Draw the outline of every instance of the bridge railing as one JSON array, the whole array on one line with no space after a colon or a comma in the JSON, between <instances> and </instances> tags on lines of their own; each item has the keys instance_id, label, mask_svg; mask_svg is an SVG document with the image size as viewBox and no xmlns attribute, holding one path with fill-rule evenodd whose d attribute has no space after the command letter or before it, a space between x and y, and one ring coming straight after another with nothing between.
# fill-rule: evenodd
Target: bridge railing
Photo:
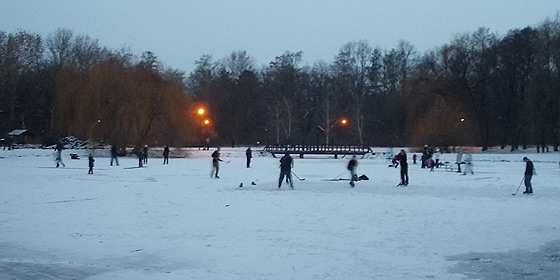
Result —
<instances>
[{"instance_id":1,"label":"bridge railing","mask_svg":"<svg viewBox=\"0 0 560 280\"><path fill-rule=\"evenodd\" d=\"M288 152L292 154L299 154L301 159L306 154L331 154L335 156L335 159L339 155L345 156L349 154L354 155L364 155L373 151L371 149L369 146L359 145L268 145L263 149L268 152L269 152L274 156L277 154L283 154Z\"/></svg>"}]
</instances>

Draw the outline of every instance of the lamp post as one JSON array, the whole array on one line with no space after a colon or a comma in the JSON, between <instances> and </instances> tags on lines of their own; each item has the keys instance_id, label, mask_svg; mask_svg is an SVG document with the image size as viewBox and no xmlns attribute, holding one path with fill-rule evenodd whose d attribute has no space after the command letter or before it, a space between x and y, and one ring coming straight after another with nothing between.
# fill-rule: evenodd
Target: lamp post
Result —
<instances>
[{"instance_id":1,"label":"lamp post","mask_svg":"<svg viewBox=\"0 0 560 280\"><path fill-rule=\"evenodd\" d=\"M348 124L348 120L345 118L341 118L343 119L338 119L331 125L326 126L326 128L324 128L319 125L317 126L321 131L325 133L326 138L326 145L328 146L329 144L330 132L336 125L340 123L341 126L345 126Z\"/></svg>"}]
</instances>

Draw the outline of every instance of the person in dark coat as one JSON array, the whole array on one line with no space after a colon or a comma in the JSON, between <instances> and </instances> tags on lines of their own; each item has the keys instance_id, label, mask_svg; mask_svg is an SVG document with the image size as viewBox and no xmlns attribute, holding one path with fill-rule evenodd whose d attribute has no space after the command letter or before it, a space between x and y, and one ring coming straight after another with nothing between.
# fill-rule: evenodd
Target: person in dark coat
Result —
<instances>
[{"instance_id":1,"label":"person in dark coat","mask_svg":"<svg viewBox=\"0 0 560 280\"><path fill-rule=\"evenodd\" d=\"M220 159L220 147L217 147L216 151L213 152L211 156L212 156L212 168L211 177L214 176L214 178L219 179L220 177L218 176L219 170L219 162L224 160Z\"/></svg>"},{"instance_id":2,"label":"person in dark coat","mask_svg":"<svg viewBox=\"0 0 560 280\"><path fill-rule=\"evenodd\" d=\"M351 187L354 187L355 185L354 181L357 181L358 179L356 172L356 169L358 164L356 155L353 155L350 161L348 162L347 169L350 171L351 177L350 183L349 183Z\"/></svg>"},{"instance_id":3,"label":"person in dark coat","mask_svg":"<svg viewBox=\"0 0 560 280\"><path fill-rule=\"evenodd\" d=\"M524 182L526 189L527 190L524 192L522 193L527 194L532 194L533 192L531 181L532 177L534 174L534 165L532 161L526 157L525 158L524 156L523 161L526 162L526 167L524 175Z\"/></svg>"},{"instance_id":4,"label":"person in dark coat","mask_svg":"<svg viewBox=\"0 0 560 280\"><path fill-rule=\"evenodd\" d=\"M278 185L278 189L280 189L284 178L285 176L288 183L289 182L291 188L294 188L293 182L291 174L291 168L293 168L293 159L288 152L280 159L280 173Z\"/></svg>"},{"instance_id":5,"label":"person in dark coat","mask_svg":"<svg viewBox=\"0 0 560 280\"><path fill-rule=\"evenodd\" d=\"M143 167L143 152L141 147L140 146L136 146L133 151L133 153L137 155L139 162L138 168Z\"/></svg>"},{"instance_id":6,"label":"person in dark coat","mask_svg":"<svg viewBox=\"0 0 560 280\"><path fill-rule=\"evenodd\" d=\"M247 165L246 163L247 168L250 168L250 166L252 155L252 151L250 147L250 146L246 149L246 153Z\"/></svg>"},{"instance_id":7,"label":"person in dark coat","mask_svg":"<svg viewBox=\"0 0 560 280\"><path fill-rule=\"evenodd\" d=\"M401 181L400 185L403 186L407 186L409 182L408 171L408 167L406 151L405 153L404 149L401 149L401 150L398 156L398 160L400 164L401 168L400 171Z\"/></svg>"},{"instance_id":8,"label":"person in dark coat","mask_svg":"<svg viewBox=\"0 0 560 280\"><path fill-rule=\"evenodd\" d=\"M163 164L168 164L169 152L169 147L167 144L164 148L163 154L164 160Z\"/></svg>"},{"instance_id":9,"label":"person in dark coat","mask_svg":"<svg viewBox=\"0 0 560 280\"><path fill-rule=\"evenodd\" d=\"M143 163L146 164L148 163L148 145L145 145L143 149L142 148L142 153Z\"/></svg>"},{"instance_id":10,"label":"person in dark coat","mask_svg":"<svg viewBox=\"0 0 560 280\"><path fill-rule=\"evenodd\" d=\"M115 161L117 166L119 166L118 157L118 152L117 147L116 145L112 145L111 148L111 157L110 166L113 166L113 161Z\"/></svg>"},{"instance_id":11,"label":"person in dark coat","mask_svg":"<svg viewBox=\"0 0 560 280\"><path fill-rule=\"evenodd\" d=\"M89 174L93 174L94 161L95 161L91 153L90 153L88 157L89 167L88 175Z\"/></svg>"}]
</instances>

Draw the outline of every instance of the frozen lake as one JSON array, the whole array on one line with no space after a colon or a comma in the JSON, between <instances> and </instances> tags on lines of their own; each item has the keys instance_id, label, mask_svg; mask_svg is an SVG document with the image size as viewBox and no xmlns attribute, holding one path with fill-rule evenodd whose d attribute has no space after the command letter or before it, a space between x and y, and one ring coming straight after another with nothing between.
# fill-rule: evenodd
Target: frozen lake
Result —
<instances>
[{"instance_id":1,"label":"frozen lake","mask_svg":"<svg viewBox=\"0 0 560 280\"><path fill-rule=\"evenodd\" d=\"M162 165L162 158L150 158L146 168L135 168L139 160L129 157L119 158L120 166L109 166L110 158L97 156L93 175L88 175L86 151L64 151L65 168L54 168L53 150L28 150L0 151L0 279L560 279L560 153L503 153L473 154L475 174L465 176L440 168L432 172L412 163L412 154L408 154L410 183L408 187L395 187L399 181L399 169L390 168L382 155L359 160L358 175L366 174L371 180L358 182L355 188L350 188L347 181L328 180L349 177L346 167L348 159L317 158L295 159L294 170L304 181L295 180L295 189L277 189L278 159L255 155L251 168L245 168L244 148L224 150L219 179L210 179L211 151L194 151L186 158L171 158L169 165ZM519 194L512 196L519 185L525 168L524 155L534 161L537 173L533 178L534 196ZM441 160L455 163L455 154L443 154ZM81 160L70 160L70 152L79 153Z\"/></svg>"}]
</instances>

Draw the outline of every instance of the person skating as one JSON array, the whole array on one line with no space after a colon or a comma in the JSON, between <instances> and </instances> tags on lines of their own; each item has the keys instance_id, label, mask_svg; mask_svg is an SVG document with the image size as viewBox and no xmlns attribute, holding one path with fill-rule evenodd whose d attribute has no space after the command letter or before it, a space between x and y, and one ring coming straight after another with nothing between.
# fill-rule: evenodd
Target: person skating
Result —
<instances>
[{"instance_id":1,"label":"person skating","mask_svg":"<svg viewBox=\"0 0 560 280\"><path fill-rule=\"evenodd\" d=\"M247 162L246 167L249 168L250 168L251 158L252 160L252 153L250 145L246 150L246 156Z\"/></svg>"},{"instance_id":2,"label":"person skating","mask_svg":"<svg viewBox=\"0 0 560 280\"><path fill-rule=\"evenodd\" d=\"M118 157L118 151L116 145L112 145L111 148L111 157L110 166L113 166L113 161L115 161L117 166L119 166Z\"/></svg>"},{"instance_id":3,"label":"person skating","mask_svg":"<svg viewBox=\"0 0 560 280\"><path fill-rule=\"evenodd\" d=\"M412 157L413 161L413 164L417 164L417 155L415 154L414 153Z\"/></svg>"},{"instance_id":4,"label":"person skating","mask_svg":"<svg viewBox=\"0 0 560 280\"><path fill-rule=\"evenodd\" d=\"M522 193L527 194L532 194L533 192L531 181L532 177L534 174L534 165L532 161L526 157L523 157L523 161L526 162L526 167L524 175L524 182L526 189L527 190L524 192Z\"/></svg>"},{"instance_id":5,"label":"person skating","mask_svg":"<svg viewBox=\"0 0 560 280\"><path fill-rule=\"evenodd\" d=\"M409 182L408 171L408 167L406 151L405 153L404 149L401 149L401 150L398 156L398 160L400 164L401 168L400 171L401 181L400 185L403 186L407 186Z\"/></svg>"},{"instance_id":6,"label":"person skating","mask_svg":"<svg viewBox=\"0 0 560 280\"><path fill-rule=\"evenodd\" d=\"M350 179L350 183L351 187L354 187L355 185L354 181L357 181L358 179L356 172L356 169L358 164L356 155L353 155L351 159L348 163L347 169L350 171L351 178Z\"/></svg>"},{"instance_id":7,"label":"person skating","mask_svg":"<svg viewBox=\"0 0 560 280\"><path fill-rule=\"evenodd\" d=\"M213 176L214 178L219 179L220 177L218 176L219 170L219 162L223 160L220 159L220 147L217 147L216 151L213 152L211 156L212 156L212 168L211 177Z\"/></svg>"},{"instance_id":8,"label":"person skating","mask_svg":"<svg viewBox=\"0 0 560 280\"><path fill-rule=\"evenodd\" d=\"M280 159L280 173L278 185L278 189L280 189L284 178L285 176L288 183L289 182L291 188L294 188L291 172L291 168L293 168L293 159L288 152Z\"/></svg>"},{"instance_id":9,"label":"person skating","mask_svg":"<svg viewBox=\"0 0 560 280\"><path fill-rule=\"evenodd\" d=\"M89 174L93 174L94 161L95 161L91 153L90 153L88 157L89 167L88 175Z\"/></svg>"},{"instance_id":10,"label":"person skating","mask_svg":"<svg viewBox=\"0 0 560 280\"><path fill-rule=\"evenodd\" d=\"M55 149L56 151L56 165L57 169L61 163L64 168L66 166L62 160L62 155L61 153L64 147L64 146L59 139L59 141L58 141Z\"/></svg>"},{"instance_id":11,"label":"person skating","mask_svg":"<svg viewBox=\"0 0 560 280\"><path fill-rule=\"evenodd\" d=\"M168 164L169 154L169 147L167 144L164 148L163 154L164 160L163 165Z\"/></svg>"}]
</instances>

